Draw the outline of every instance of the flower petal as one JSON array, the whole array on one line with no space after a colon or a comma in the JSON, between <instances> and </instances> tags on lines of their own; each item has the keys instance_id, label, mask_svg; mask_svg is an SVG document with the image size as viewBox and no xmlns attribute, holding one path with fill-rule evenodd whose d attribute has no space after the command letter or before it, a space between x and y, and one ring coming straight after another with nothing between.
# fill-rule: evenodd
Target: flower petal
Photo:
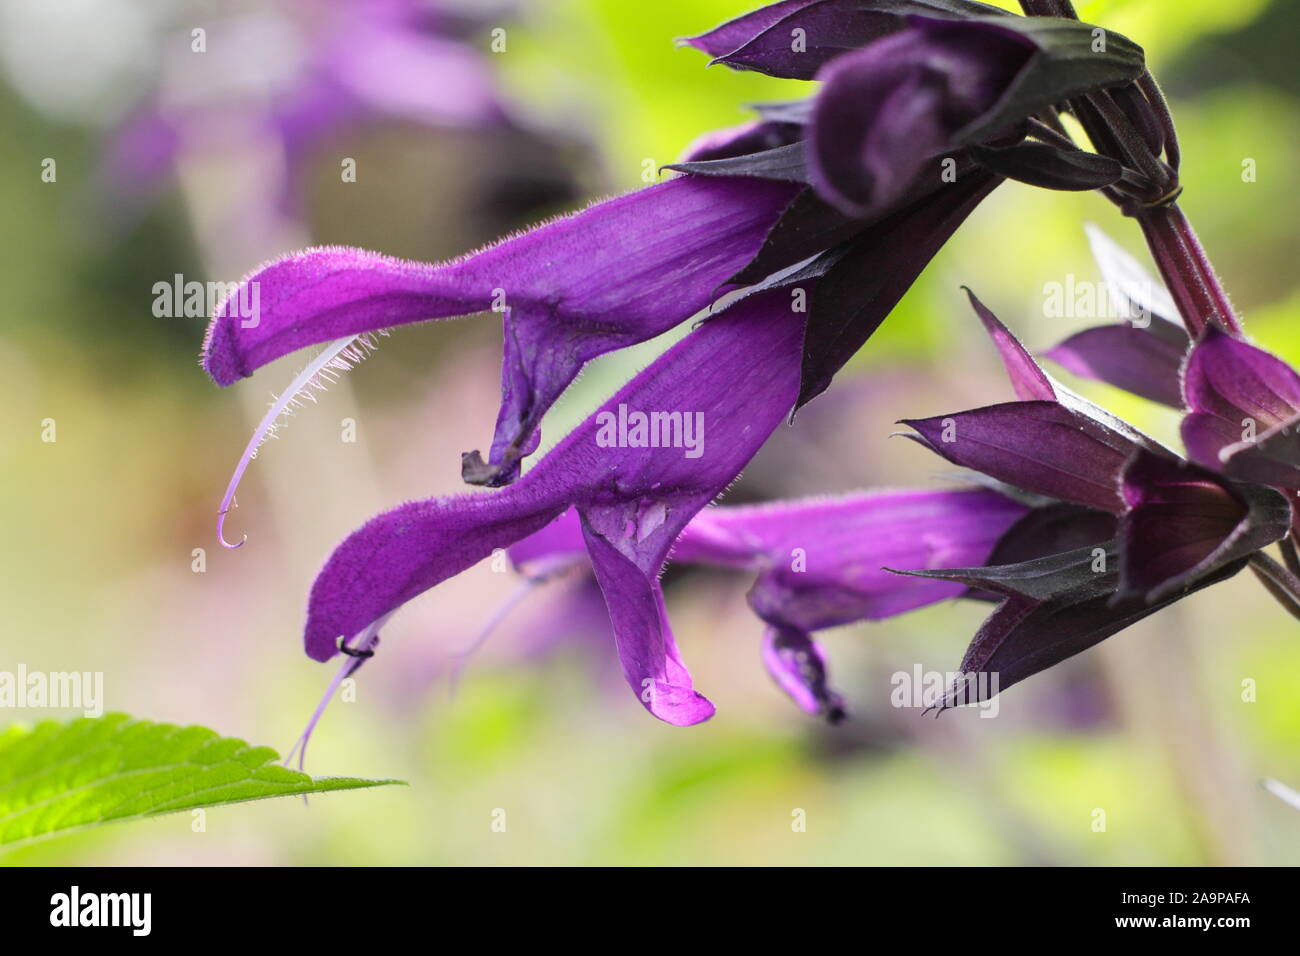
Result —
<instances>
[{"instance_id":1,"label":"flower petal","mask_svg":"<svg viewBox=\"0 0 1300 956\"><path fill-rule=\"evenodd\" d=\"M530 578L546 577L554 569L570 566L576 561L586 561L586 546L580 518L575 509L569 508L559 517L538 531L511 545L506 551L516 571Z\"/></svg>"},{"instance_id":2,"label":"flower petal","mask_svg":"<svg viewBox=\"0 0 1300 956\"><path fill-rule=\"evenodd\" d=\"M594 571L605 598L626 680L649 712L665 722L679 726L693 725L713 717L715 709L709 700L694 690L689 672L682 663L666 615L656 567L649 573L624 554L602 534L584 520L584 530Z\"/></svg>"},{"instance_id":3,"label":"flower petal","mask_svg":"<svg viewBox=\"0 0 1300 956\"><path fill-rule=\"evenodd\" d=\"M847 715L842 697L830 688L825 654L819 644L805 632L795 629L769 625L764 632L761 649L763 663L775 682L801 709L810 714L822 717L832 724L840 723Z\"/></svg>"},{"instance_id":4,"label":"flower petal","mask_svg":"<svg viewBox=\"0 0 1300 956\"><path fill-rule=\"evenodd\" d=\"M540 418L590 358L658 335L711 304L724 282L754 257L767 233L797 190L790 185L753 180L681 178L601 203L465 258L438 265L406 262L378 254L336 247L308 250L271 263L249 276L217 311L204 344L204 366L218 384L229 384L279 356L312 344L407 323L500 308L507 314L506 355L503 370L504 397L491 457L500 484L515 477L518 458L530 450Z\"/></svg>"},{"instance_id":5,"label":"flower petal","mask_svg":"<svg viewBox=\"0 0 1300 956\"><path fill-rule=\"evenodd\" d=\"M734 18L703 34L679 39L679 44L691 46L715 58L735 50L788 15L812 4L818 0L782 0Z\"/></svg>"},{"instance_id":6,"label":"flower petal","mask_svg":"<svg viewBox=\"0 0 1300 956\"><path fill-rule=\"evenodd\" d=\"M1156 318L1150 329L1121 324L1094 327L1075 334L1043 354L1070 372L1083 378L1105 382L1145 398L1176 408L1183 407L1181 371L1190 341L1178 328ZM1156 333L1156 323L1168 327L1174 334L1167 338ZM1175 336L1182 336L1181 345Z\"/></svg>"},{"instance_id":7,"label":"flower petal","mask_svg":"<svg viewBox=\"0 0 1300 956\"><path fill-rule=\"evenodd\" d=\"M1192 351L1184 374L1184 391L1187 407L1195 412L1210 414L1240 428L1251 425L1260 432L1286 421L1300 413L1300 375L1287 363L1265 351L1229 335L1211 323ZM1218 463L1203 463L1211 467Z\"/></svg>"},{"instance_id":8,"label":"flower petal","mask_svg":"<svg viewBox=\"0 0 1300 956\"><path fill-rule=\"evenodd\" d=\"M305 637L307 655L324 662L338 653L338 638L352 636L421 593L476 564L498 548L504 548L545 526L568 506L556 489L531 487L523 492L510 487L494 494L475 494L413 502L375 517L353 533L334 551L312 586Z\"/></svg>"},{"instance_id":9,"label":"flower petal","mask_svg":"<svg viewBox=\"0 0 1300 956\"><path fill-rule=\"evenodd\" d=\"M962 675L938 706L943 708L981 701L1094 645L1200 589L1219 583L1240 571L1247 563L1243 559L1223 568L1210 577L1198 580L1187 590L1151 603L1131 598L1116 602L1110 593L1099 586L1044 603L1021 595L1007 598L984 623L972 641L957 671Z\"/></svg>"},{"instance_id":10,"label":"flower petal","mask_svg":"<svg viewBox=\"0 0 1300 956\"><path fill-rule=\"evenodd\" d=\"M996 492L980 489L954 490L909 490L854 494L836 498L706 510L687 529L674 552L672 561L766 568L749 593L750 605L768 623L813 631L863 620L879 620L960 595L963 589L945 582L902 579L886 568L938 568L982 563L1006 530L1025 513L1026 507Z\"/></svg>"},{"instance_id":11,"label":"flower petal","mask_svg":"<svg viewBox=\"0 0 1300 956\"><path fill-rule=\"evenodd\" d=\"M929 567L981 563L1010 526L1026 513L1026 507L996 492L981 489L892 491L746 506L705 508L693 517L672 548L671 562L763 571L750 592L750 604L767 625L763 656L778 683L807 711L832 718L843 713L839 698L826 688L824 656L807 635L810 631L860 620L878 620L962 594L961 584L894 577L882 566ZM656 554L642 567L597 530L587 530L597 574L611 591L611 608L629 682L656 696L654 712L670 722L696 716L697 701L670 645L660 645L660 630L668 624L648 611L659 590L646 571L658 561ZM509 549L515 564L532 576L583 558L583 528L572 511ZM622 532L630 517L616 512L602 517L616 539L631 540ZM618 594L637 594L641 611L630 615ZM642 576L637 579L626 563L630 561ZM659 670L645 662L666 661Z\"/></svg>"},{"instance_id":12,"label":"flower petal","mask_svg":"<svg viewBox=\"0 0 1300 956\"><path fill-rule=\"evenodd\" d=\"M376 519L345 541L331 557L313 589L307 627L308 654L323 660L332 655L337 637L354 633L374 619L501 547L507 547L540 530L572 505L581 513L586 543L607 601L625 671L638 696L653 686L653 700L642 700L653 714L676 724L706 719L712 706L694 694L662 612L657 578L673 542L693 516L725 489L787 415L797 394L801 316L791 310L787 295L778 291L747 296L686 336L628 384L513 485L500 491L409 504ZM652 442L617 433L616 422L630 411L644 413L660 411L690 415L698 445Z\"/></svg>"},{"instance_id":13,"label":"flower petal","mask_svg":"<svg viewBox=\"0 0 1300 956\"><path fill-rule=\"evenodd\" d=\"M937 157L955 148L956 133L990 107L1035 52L1033 44L1014 32L985 22L963 23L916 18L910 28L833 61L817 75L824 84L815 104L808 140L811 179L823 197L847 213L862 216L895 204L923 174L939 180L943 171Z\"/></svg>"},{"instance_id":14,"label":"flower petal","mask_svg":"<svg viewBox=\"0 0 1300 956\"><path fill-rule=\"evenodd\" d=\"M1271 488L1252 486L1232 486L1204 468L1140 450L1127 465L1122 476L1122 489L1127 508L1119 524L1122 542L1119 593L1124 596L1139 596L1148 601L1158 600L1286 536L1293 520L1289 501Z\"/></svg>"},{"instance_id":15,"label":"flower petal","mask_svg":"<svg viewBox=\"0 0 1300 956\"><path fill-rule=\"evenodd\" d=\"M1058 395L1051 381L1028 351L1001 321L967 287L966 291L970 302L999 352L1017 398L1026 401L1055 401Z\"/></svg>"},{"instance_id":16,"label":"flower petal","mask_svg":"<svg viewBox=\"0 0 1300 956\"><path fill-rule=\"evenodd\" d=\"M927 419L903 421L916 430L918 441L953 463L979 471L1017 487L1095 509L1117 513L1125 507L1119 488L1119 475L1137 446L1126 436L1054 402L1034 401L1009 403Z\"/></svg>"},{"instance_id":17,"label":"flower petal","mask_svg":"<svg viewBox=\"0 0 1300 956\"><path fill-rule=\"evenodd\" d=\"M795 6L774 22L767 23L746 42L725 53L714 53L715 61L736 69L753 70L775 77L811 80L828 61L904 28L907 14L917 14L944 17L1005 16L1007 11L986 4L962 0L820 0Z\"/></svg>"},{"instance_id":18,"label":"flower petal","mask_svg":"<svg viewBox=\"0 0 1300 956\"><path fill-rule=\"evenodd\" d=\"M943 245L985 197L1003 181L999 178L978 170L876 222L837 252L839 256L811 296L805 342L799 407L806 404L830 386L832 378L868 340Z\"/></svg>"}]
</instances>

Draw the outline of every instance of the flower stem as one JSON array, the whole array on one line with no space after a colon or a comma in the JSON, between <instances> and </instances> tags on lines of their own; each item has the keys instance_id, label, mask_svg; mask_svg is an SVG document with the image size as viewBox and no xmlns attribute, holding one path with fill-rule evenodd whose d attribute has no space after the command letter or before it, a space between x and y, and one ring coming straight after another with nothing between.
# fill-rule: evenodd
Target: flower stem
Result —
<instances>
[{"instance_id":1,"label":"flower stem","mask_svg":"<svg viewBox=\"0 0 1300 956\"><path fill-rule=\"evenodd\" d=\"M1199 336L1210 322L1231 333L1240 334L1242 329L1225 292L1191 225L1175 201L1162 205L1140 207L1132 213L1139 223L1159 270L1193 337Z\"/></svg>"},{"instance_id":2,"label":"flower stem","mask_svg":"<svg viewBox=\"0 0 1300 956\"><path fill-rule=\"evenodd\" d=\"M1288 570L1294 575L1300 578L1300 556L1297 552L1294 540L1294 529L1291 535L1279 542L1279 548L1282 552Z\"/></svg>"},{"instance_id":3,"label":"flower stem","mask_svg":"<svg viewBox=\"0 0 1300 956\"><path fill-rule=\"evenodd\" d=\"M1295 617L1300 618L1300 579L1290 571L1275 560L1262 552L1256 552L1249 561L1252 570L1271 595L1290 613Z\"/></svg>"},{"instance_id":4,"label":"flower stem","mask_svg":"<svg viewBox=\"0 0 1300 956\"><path fill-rule=\"evenodd\" d=\"M1181 152L1176 131L1168 104L1157 82L1148 70L1138 79L1138 85L1154 112L1156 118L1164 133L1164 150L1167 163L1175 172L1180 168Z\"/></svg>"}]
</instances>

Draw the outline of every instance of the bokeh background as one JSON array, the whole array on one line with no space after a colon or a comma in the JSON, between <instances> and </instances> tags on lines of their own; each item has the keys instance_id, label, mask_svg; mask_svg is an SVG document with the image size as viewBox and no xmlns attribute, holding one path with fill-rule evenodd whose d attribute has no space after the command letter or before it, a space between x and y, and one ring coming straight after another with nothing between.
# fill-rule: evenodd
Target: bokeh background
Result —
<instances>
[{"instance_id":1,"label":"bokeh background","mask_svg":"<svg viewBox=\"0 0 1300 956\"><path fill-rule=\"evenodd\" d=\"M231 281L269 256L309 243L346 243L429 261L460 254L514 228L641 184L644 168L672 161L699 132L744 121L744 103L803 94L798 85L723 70L671 42L751 7L750 0L549 0L438 5L439 53L395 44L358 57L349 80L372 95L360 108L334 77L319 82L331 122L280 141L267 118L304 77L361 43L366 2L301 0L159 4L151 0L0 0L0 626L0 669L103 671L108 709L214 729L286 751L333 673L300 651L304 595L329 548L368 516L406 499L459 491L459 452L485 446L496 412L500 328L495 316L403 328L270 442L250 469L230 526L248 545L228 553L212 537L217 502L254 421L305 360L294 355L223 391L196 367L204 319L154 317L152 285L172 278ZM669 571L666 594L676 633L699 686L719 707L711 723L681 730L653 721L627 693L599 618L580 613L560 584L529 596L449 685L452 663L517 583L483 565L421 598L392 621L378 657L360 675L355 702L334 701L310 747L309 771L408 779L408 787L214 809L200 834L185 814L70 836L0 857L8 864L1293 864L1300 861L1300 816L1258 787L1265 776L1300 786L1300 634L1248 575L1209 590L1004 694L996 720L957 710L937 721L887 703L895 670L953 670L985 609L950 605L823 635L854 718L836 729L808 719L771 686L758 660L759 624L743 604L748 580L730 573ZM978 210L834 388L769 443L731 494L738 502L944 480L932 455L890 436L894 421L1007 399L1003 374L957 288L968 283L1035 349L1093 322L1045 314L1046 283L1097 279L1081 226L1090 219L1143 257L1135 228L1098 196L1053 194L1009 184ZM1185 206L1258 342L1300 361L1296 156L1300 154L1300 4L1293 0L1093 0L1080 14L1139 40L1171 97L1184 148ZM544 423L549 445L666 345L672 336L597 362ZM1174 417L1103 386L1071 384L1174 443ZM149 103L185 128L147 128ZM69 714L7 710L3 723ZM193 28L207 29L207 53L191 53ZM341 181L342 159L356 159L357 182ZM56 420L57 442L41 441L43 419ZM44 159L56 159L57 181L41 180ZM495 810L507 811L506 833L491 830ZM349 417L359 440L340 440ZM457 111L476 95L490 106Z\"/></svg>"}]
</instances>

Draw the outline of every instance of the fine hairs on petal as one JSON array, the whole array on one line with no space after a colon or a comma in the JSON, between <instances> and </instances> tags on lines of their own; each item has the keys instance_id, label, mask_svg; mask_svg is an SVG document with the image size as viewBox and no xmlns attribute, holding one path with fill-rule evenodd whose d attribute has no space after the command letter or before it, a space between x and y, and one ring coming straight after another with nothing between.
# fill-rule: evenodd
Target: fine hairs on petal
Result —
<instances>
[{"instance_id":1,"label":"fine hairs on petal","mask_svg":"<svg viewBox=\"0 0 1300 956\"><path fill-rule=\"evenodd\" d=\"M283 764L288 767L296 752L298 756L297 769L305 773L305 757L309 741L325 710L344 681L356 673L370 656L349 656L336 674L319 702L303 732L283 759ZM377 620L362 631L355 642L348 648L355 654L364 654L373 650L379 643L380 631L392 617L394 611Z\"/></svg>"},{"instance_id":2,"label":"fine hairs on petal","mask_svg":"<svg viewBox=\"0 0 1300 956\"><path fill-rule=\"evenodd\" d=\"M278 429L303 406L303 400L317 401L315 392L324 391L338 379L340 373L349 371L377 349L376 334L387 336L387 331L381 330L377 333L366 333L337 340L328 346L292 380L287 389L274 400L254 431L230 479L219 508L217 523L217 538L223 546L230 549L239 548L247 539L246 533L238 543L229 543L224 534L224 524L229 511L236 506L235 493L250 462L255 459L262 444L276 436Z\"/></svg>"}]
</instances>

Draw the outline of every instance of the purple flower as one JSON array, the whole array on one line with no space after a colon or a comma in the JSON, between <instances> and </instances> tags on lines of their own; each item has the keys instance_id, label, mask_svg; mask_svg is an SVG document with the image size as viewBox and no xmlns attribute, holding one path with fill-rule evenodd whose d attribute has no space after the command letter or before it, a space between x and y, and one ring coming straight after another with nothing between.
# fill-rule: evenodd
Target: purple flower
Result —
<instances>
[{"instance_id":1,"label":"purple flower","mask_svg":"<svg viewBox=\"0 0 1300 956\"><path fill-rule=\"evenodd\" d=\"M1228 482L1209 471L1183 461L1142 451L1126 464L1121 476L1125 507L1120 528L1121 541L1119 594L1145 597L1148 602L1157 601L1285 537L1291 521L1291 506L1279 493L1262 486Z\"/></svg>"},{"instance_id":2,"label":"purple flower","mask_svg":"<svg viewBox=\"0 0 1300 956\"><path fill-rule=\"evenodd\" d=\"M1189 410L1182 423L1182 437L1190 456L1200 464L1230 476L1290 490L1300 489L1300 376L1289 364L1259 348L1210 325L1190 353L1184 373L1184 398Z\"/></svg>"},{"instance_id":3,"label":"purple flower","mask_svg":"<svg viewBox=\"0 0 1300 956\"><path fill-rule=\"evenodd\" d=\"M750 602L767 625L764 658L800 704L830 716L840 707L825 685L825 664L808 632L856 620L881 618L962 593L962 587L931 581L900 585L881 569L886 563L921 569L982 560L1009 525L1025 513L1023 506L991 492L903 493L770 508L717 509L697 518L697 513L722 492L790 410L797 394L801 318L779 289L745 297L691 333L635 379L512 485L491 492L412 503L379 516L349 537L332 555L312 589L306 633L307 654L324 661L338 653L340 639L366 634L401 605L501 548L514 548L517 562L545 574L570 562L581 546L604 595L626 680L650 712L671 724L693 724L712 716L713 706L694 690L669 628L657 577L675 546L677 559L760 571ZM680 448L629 441L627 447L602 447L600 431L621 409L698 414L707 441L705 454L693 460ZM572 508L576 517L555 521Z\"/></svg>"},{"instance_id":4,"label":"purple flower","mask_svg":"<svg viewBox=\"0 0 1300 956\"><path fill-rule=\"evenodd\" d=\"M999 8L969 0L784 0L744 14L704 34L679 41L713 56L713 61L735 69L754 70L772 76L804 80L816 79L818 71L834 58L905 29L910 14L960 18L983 16L1011 16Z\"/></svg>"},{"instance_id":5,"label":"purple flower","mask_svg":"<svg viewBox=\"0 0 1300 956\"><path fill-rule=\"evenodd\" d=\"M491 492L408 504L373 519L343 542L327 562L312 588L305 639L309 656L324 661L338 653L339 638L357 635L417 595L493 553L537 532L571 507L577 509L591 565L605 597L626 679L651 713L672 724L693 724L712 716L713 705L694 690L664 615L658 575L676 538L695 514L724 490L790 410L797 394L801 318L780 290L746 297L691 333L641 373L514 484ZM623 447L601 447L601 412L616 414L620 406L642 411L698 415L708 446L702 458L687 458L682 447L651 447L638 441Z\"/></svg>"},{"instance_id":6,"label":"purple flower","mask_svg":"<svg viewBox=\"0 0 1300 956\"><path fill-rule=\"evenodd\" d=\"M1022 34L994 25L917 19L915 26L831 62L817 75L824 84L811 117L809 159L813 180L821 194L842 210L861 215L895 203L921 174L937 175L932 160L961 146L959 133L990 110L1036 50Z\"/></svg>"},{"instance_id":7,"label":"purple flower","mask_svg":"<svg viewBox=\"0 0 1300 956\"><path fill-rule=\"evenodd\" d=\"M398 325L491 310L503 315L502 404L489 454L463 456L463 477L495 491L409 503L372 519L337 547L313 585L305 636L309 656L368 655L384 622L404 603L503 547L529 562L577 561L577 537L604 599L625 677L650 713L680 726L709 719L714 706L695 690L668 624L658 576L669 556L757 571L750 604L766 625L761 652L776 680L804 709L834 717L842 710L812 632L958 595L1000 602L967 658L978 669L997 664L1014 681L1075 652L1183 594L1238 570L1281 531L1277 493L1190 467L1141 433L1052 381L992 314L971 299L1003 356L1019 401L911 423L916 439L948 459L992 478L997 490L899 494L752 510L700 511L725 490L783 418L820 392L883 321L920 272L975 207L1007 177L1056 189L1101 189L1121 203L1166 201L1173 169L1096 131L1094 97L1134 124L1154 115L1140 48L1114 33L1096 50L1094 28L1070 19L1013 17L964 0L882 0L878 5L786 0L690 41L730 65L824 81L811 100L761 107L759 121L699 139L676 168L686 176L590 207L458 260L431 266L346 248L311 249L270 263L250 276L213 317L202 362L216 382L228 385L278 357L311 345L330 343L284 394L291 403L316 374L360 357L372 335ZM520 463L538 447L541 417L590 359L661 334L739 289L744 296L704 322L634 379L526 473ZM1058 108L1075 112L1099 146L1097 155L1075 148L1056 119ZM700 446L647 439L646 421L667 429L692 423ZM1146 150L1175 154L1171 130L1146 122ZM222 508L223 521L247 461L277 411L273 408L236 470ZM785 553L796 547L821 559L797 570ZM259 291L256 315L240 311L250 287ZM811 43L782 50L778 39L793 32ZM1150 568L1130 560L1140 546L1152 548ZM629 410L640 417L639 431L625 430ZM1153 524L1170 532L1160 540L1142 530Z\"/></svg>"},{"instance_id":8,"label":"purple flower","mask_svg":"<svg viewBox=\"0 0 1300 956\"><path fill-rule=\"evenodd\" d=\"M765 626L760 654L773 679L803 710L835 722L845 714L842 698L828 687L826 657L811 632L865 620L881 620L963 594L966 586L940 580L898 577L887 568L925 569L968 566L986 560L1007 531L1030 510L1024 505L993 490L912 490L854 494L841 497L734 507L720 506L703 509L685 527L671 551L670 563L705 565L758 573L748 601ZM581 523L576 512L570 512L509 548L511 558L521 572L535 580L588 561Z\"/></svg>"},{"instance_id":9,"label":"purple flower","mask_svg":"<svg viewBox=\"0 0 1300 956\"><path fill-rule=\"evenodd\" d=\"M517 477L521 459L536 449L542 416L592 357L655 337L712 304L722 286L760 250L764 237L796 191L791 185L758 180L682 178L601 203L460 259L437 265L409 262L361 250L337 247L310 249L271 263L252 273L216 312L204 343L203 366L218 384L230 384L280 356L320 342L334 342L328 352L350 348L356 338L403 324L496 309L503 315L504 347L501 408L487 464L475 452L464 457L465 478L475 484L503 485ZM239 477L267 427L265 420L240 463L221 512L227 512ZM258 315L248 318L244 289L258 288ZM286 402L311 379L307 375L284 392Z\"/></svg>"},{"instance_id":10,"label":"purple flower","mask_svg":"<svg viewBox=\"0 0 1300 956\"><path fill-rule=\"evenodd\" d=\"M798 405L814 398L878 327L936 252L1015 163L994 163L992 172L967 151L951 158L957 178L913 176L917 138L895 110L885 118L861 109L850 121L773 118L699 141L679 168L692 176L600 204L458 261L431 267L348 249L308 250L258 269L216 313L204 346L204 366L219 384L228 384L281 355L315 343L334 343L310 372L359 357L370 335L395 325L492 309L504 315L504 350L501 411L486 462L476 451L463 457L463 475L470 483L501 487L517 478L520 461L537 447L540 418L586 362L600 354L652 338L708 306L726 287L787 288L808 300ZM912 97L917 122L951 126L959 113L962 143L976 125L990 135L1075 92L1116 83L1141 66L1141 51L1120 37L1083 66L1076 49L1081 25L1014 18L947 20L899 15L933 11L968 17L987 12L981 6L951 0L898 4L883 27L862 34L863 50L830 61L866 74L877 57L904 74L942 75L943 98ZM870 175L889 173L890 187L864 207L841 211L824 202L818 137L842 126L850 137L886 128L912 142L907 150L888 149ZM751 28L764 29L788 13L812 14L817 4L791 4L736 21L703 46ZM220 513L228 513L239 477L275 418L267 416L238 466ZM257 287L262 308L253 322L237 308L249 286ZM834 113L845 102L830 82L816 102ZM284 393L292 403L309 374Z\"/></svg>"},{"instance_id":11,"label":"purple flower","mask_svg":"<svg viewBox=\"0 0 1300 956\"><path fill-rule=\"evenodd\" d=\"M759 107L764 120L734 137L752 151L715 159L705 142L696 160L675 167L699 174L758 176L810 184L773 229L763 253L745 277L756 282L767 267L784 268L826 249L802 274L822 276L820 297L810 303L799 406L816 397L873 333L922 268L980 202L1006 177L1054 189L1107 189L1125 177L1124 165L1113 157L1081 151L1039 115L1055 123L1053 110L1075 97L1129 85L1143 73L1143 51L1123 37L1108 33L1104 52L1095 49L1093 29L1076 21L1020 17L968 0L891 0L877 3L842 0L793 0L756 10L686 42L733 68L758 70L773 76L823 80L822 89L808 100Z\"/></svg>"},{"instance_id":12,"label":"purple flower","mask_svg":"<svg viewBox=\"0 0 1300 956\"><path fill-rule=\"evenodd\" d=\"M503 316L502 405L486 462L477 451L463 456L463 475L470 483L501 487L517 478L521 460L538 447L540 419L588 361L604 353L651 339L708 307L728 288L782 289L809 314L803 341L800 405L827 387L832 376L877 328L940 247L1000 178L979 170L950 187L923 184L908 204L877 220L850 219L823 204L806 186L763 168L763 176L728 167L736 150L786 135L791 127L780 124L744 128L696 145L695 154L715 157L682 164L691 174L592 206L461 259L437 265L407 262L353 248L310 249L268 264L248 276L216 311L203 347L203 366L218 384L228 385L285 354L319 343L332 343L290 387L258 428L235 472L220 511L223 521L242 473L278 414L339 358L344 368L363 355L372 335L402 324L495 309ZM257 288L258 315L247 316L248 289Z\"/></svg>"},{"instance_id":13,"label":"purple flower","mask_svg":"<svg viewBox=\"0 0 1300 956\"><path fill-rule=\"evenodd\" d=\"M1032 492L1104 512L1118 513L1125 508L1118 478L1127 461L1141 449L1163 454L1164 449L1149 438L1051 380L1013 336L972 294L971 301L999 350L1020 400L931 418L904 421L915 430L912 438L954 463Z\"/></svg>"},{"instance_id":14,"label":"purple flower","mask_svg":"<svg viewBox=\"0 0 1300 956\"><path fill-rule=\"evenodd\" d=\"M1298 582L1261 550L1287 538L1293 520L1290 500L1265 484L1238 481L1186 461L1052 381L999 321L972 296L972 301L1000 351L1020 401L910 422L917 440L945 458L1014 486L1070 504L1048 536L1034 531L1029 547L1012 546L1019 532L1013 528L986 567L920 573L1003 595L1001 603L973 640L959 670L966 678L949 691L946 707L988 691L978 676L996 673L1000 690L1092 645L1193 592L1235 574L1249 564L1274 593L1286 597ZM1251 360L1259 377L1249 382L1223 376L1228 396L1209 387L1188 386L1189 406L1209 405L1230 416L1241 402L1285 415L1285 403L1261 381L1288 382L1275 360L1260 353L1211 327L1198 349L1209 370L1226 354L1239 361ZM1108 522L1119 518L1113 538L1102 540ZM1202 382L1201 372L1189 373L1188 383Z\"/></svg>"},{"instance_id":15,"label":"purple flower","mask_svg":"<svg viewBox=\"0 0 1300 956\"><path fill-rule=\"evenodd\" d=\"M959 0L903 0L877 4L823 0L809 3L779 3L737 19L688 42L733 68L758 70L775 76L821 80L824 86L812 101L784 112L807 123L806 158L810 179L822 197L848 215L870 218L897 206L922 177L952 176L958 152L964 152L994 172L1050 189L1097 189L1119 182L1123 166L1115 158L1078 151L1064 136L1027 124L1035 115L1082 95L1134 83L1144 72L1142 50L1125 38L1108 33L1105 49L1094 49L1092 28L1071 20L1014 17L987 5ZM1046 140L1038 143L1021 142L1030 131Z\"/></svg>"},{"instance_id":16,"label":"purple flower","mask_svg":"<svg viewBox=\"0 0 1300 956\"><path fill-rule=\"evenodd\" d=\"M182 82L168 82L138 105L116 132L107 155L107 172L119 191L149 191L174 174L177 161L188 152L217 153L229 149L246 149L252 139L277 149L284 170L278 204L289 209L297 204L297 185L305 162L319 145L371 120L396 119L428 126L507 126L511 120L500 102L486 57L456 35L455 21L420 0L355 0L346 4L319 0L283 0L257 15L225 18L206 25L205 51L200 58L189 53L190 35L174 39L187 64Z\"/></svg>"},{"instance_id":17,"label":"purple flower","mask_svg":"<svg viewBox=\"0 0 1300 956\"><path fill-rule=\"evenodd\" d=\"M1229 477L1289 490L1300 488L1300 446L1295 437L1300 418L1300 375L1287 363L1213 323L1204 323L1194 344L1185 329L1163 316L1179 314L1167 291L1131 257L1093 226L1088 235L1108 290L1124 321L1081 331L1044 354L1068 370L1085 378L1103 381L1133 393L1186 411L1180 429L1190 460Z\"/></svg>"},{"instance_id":18,"label":"purple flower","mask_svg":"<svg viewBox=\"0 0 1300 956\"><path fill-rule=\"evenodd\" d=\"M1081 378L1105 382L1134 394L1176 408L1182 408L1182 367L1192 342L1178 317L1179 311L1166 290L1136 260L1095 226L1087 225L1088 238L1110 302L1122 321L1083 330L1042 354Z\"/></svg>"}]
</instances>

